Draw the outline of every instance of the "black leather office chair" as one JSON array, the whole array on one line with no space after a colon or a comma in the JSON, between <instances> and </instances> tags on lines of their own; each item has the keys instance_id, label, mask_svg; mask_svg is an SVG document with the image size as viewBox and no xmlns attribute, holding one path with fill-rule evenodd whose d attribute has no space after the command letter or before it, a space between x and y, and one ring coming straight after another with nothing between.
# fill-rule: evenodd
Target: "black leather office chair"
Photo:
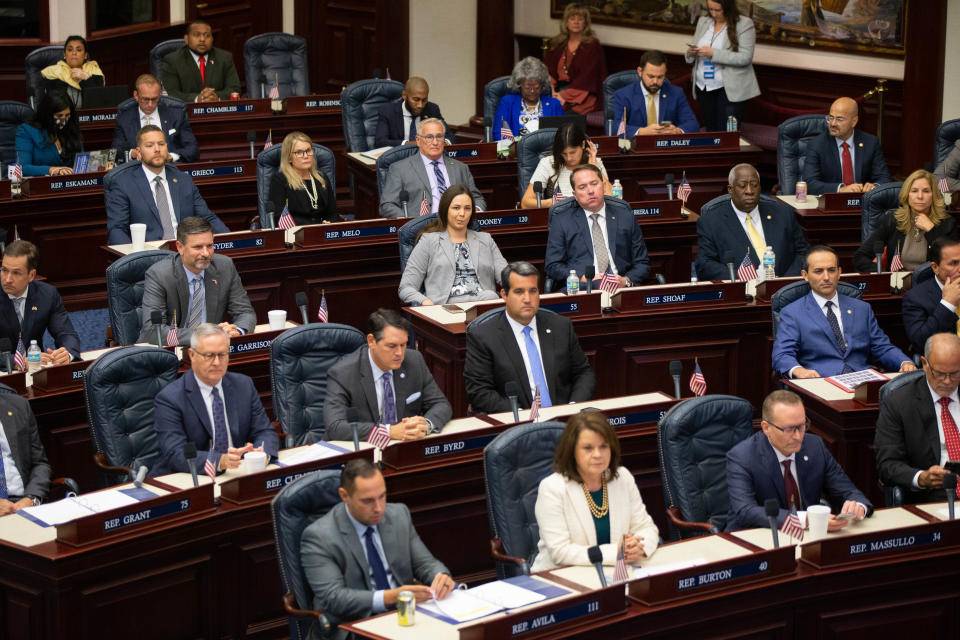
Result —
<instances>
[{"instance_id":1,"label":"black leather office chair","mask_svg":"<svg viewBox=\"0 0 960 640\"><path fill-rule=\"evenodd\" d=\"M774 293L770 300L772 317L773 336L776 337L782 309L789 304L801 298L810 292L810 285L805 281L801 280L789 284ZM840 281L837 288L839 294L858 299L862 299L862 294L859 288L846 282Z\"/></svg>"},{"instance_id":2,"label":"black leather office chair","mask_svg":"<svg viewBox=\"0 0 960 640\"><path fill-rule=\"evenodd\" d=\"M245 42L243 52L247 93L250 98L265 98L276 84L281 98L309 95L309 73L306 41L303 37L280 32L268 32L253 36Z\"/></svg>"},{"instance_id":3,"label":"black leather office chair","mask_svg":"<svg viewBox=\"0 0 960 640\"><path fill-rule=\"evenodd\" d=\"M404 85L398 81L378 79L366 79L355 82L344 88L341 94L341 105L344 133L347 148L349 152L367 151L373 148L379 112L385 103L400 100Z\"/></svg>"},{"instance_id":4,"label":"black leather office chair","mask_svg":"<svg viewBox=\"0 0 960 640\"><path fill-rule=\"evenodd\" d=\"M606 135L614 135L613 124L617 117L613 111L614 95L616 91L640 80L639 74L636 69L631 69L614 73L607 76L603 82L604 116L604 126Z\"/></svg>"},{"instance_id":5,"label":"black leather office chair","mask_svg":"<svg viewBox=\"0 0 960 640\"><path fill-rule=\"evenodd\" d=\"M557 128L545 128L523 136L517 144L517 158L519 198L522 198L541 158L552 153L553 143L557 132Z\"/></svg>"},{"instance_id":6,"label":"black leather office chair","mask_svg":"<svg viewBox=\"0 0 960 640\"><path fill-rule=\"evenodd\" d=\"M878 184L875 188L861 195L862 208L861 217L861 244L865 242L870 235L880 224L883 217L889 209L896 209L899 205L899 194L902 187L902 182Z\"/></svg>"},{"instance_id":7,"label":"black leather office chair","mask_svg":"<svg viewBox=\"0 0 960 640\"><path fill-rule=\"evenodd\" d=\"M34 110L45 92L44 82L41 73L44 68L55 64L63 58L64 45L48 45L33 50L26 55L24 67L26 86L26 93L28 102Z\"/></svg>"},{"instance_id":8,"label":"black leather office chair","mask_svg":"<svg viewBox=\"0 0 960 640\"><path fill-rule=\"evenodd\" d=\"M295 640L306 640L310 635L310 629L315 622L320 625L320 637L326 637L332 630L329 621L322 612L303 609L313 605L313 594L305 576L300 559L301 539L302 533L310 524L323 516L341 500L338 493L340 470L321 470L305 476L283 488L271 501L271 516L276 551L283 590L283 605L288 617L291 638Z\"/></svg>"},{"instance_id":9,"label":"black leather office chair","mask_svg":"<svg viewBox=\"0 0 960 640\"><path fill-rule=\"evenodd\" d=\"M535 506L540 481L551 474L554 451L566 425L559 422L544 422L517 425L499 435L484 448L484 472L488 515L491 537L491 552L495 561L498 580L528 573L537 554L540 535L535 513Z\"/></svg>"},{"instance_id":10,"label":"black leather office chair","mask_svg":"<svg viewBox=\"0 0 960 640\"><path fill-rule=\"evenodd\" d=\"M910 383L920 377L926 375L922 368L912 372L903 373L881 386L878 395L878 406L881 411L884 403L888 395L903 386ZM889 486L881 484L880 485L884 495L885 504L887 507L900 506L903 504L903 489L899 486Z\"/></svg>"},{"instance_id":11,"label":"black leather office chair","mask_svg":"<svg viewBox=\"0 0 960 640\"><path fill-rule=\"evenodd\" d=\"M954 147L957 140L960 139L960 119L954 119L945 121L938 126L935 141L935 148L936 154L935 161L935 165L939 165L946 157Z\"/></svg>"},{"instance_id":12,"label":"black leather office chair","mask_svg":"<svg viewBox=\"0 0 960 640\"><path fill-rule=\"evenodd\" d=\"M157 262L171 257L174 252L167 250L147 250L123 256L106 268L106 279L108 295L108 307L113 339L120 345L130 345L137 342L142 325L141 313L145 274L150 267Z\"/></svg>"},{"instance_id":13,"label":"black leather office chair","mask_svg":"<svg viewBox=\"0 0 960 640\"><path fill-rule=\"evenodd\" d=\"M415 246L417 237L422 229L437 219L437 214L426 214L428 215L419 216L411 220L398 229L398 240L401 270L401 274L405 269L407 261Z\"/></svg>"},{"instance_id":14,"label":"black leather office chair","mask_svg":"<svg viewBox=\"0 0 960 640\"><path fill-rule=\"evenodd\" d=\"M111 486L124 481L132 468L142 465L153 468L160 454L159 445L153 422L155 397L165 386L176 379L180 361L172 351L155 347L131 346L107 352L90 365L84 376L84 392L90 430L95 451L94 460L101 472L101 486Z\"/></svg>"},{"instance_id":15,"label":"black leather office chair","mask_svg":"<svg viewBox=\"0 0 960 640\"><path fill-rule=\"evenodd\" d=\"M150 50L149 55L150 70L151 74L161 82L165 71L165 64L162 60L169 54L185 46L184 38L176 38L163 41L157 44Z\"/></svg>"},{"instance_id":16,"label":"black leather office chair","mask_svg":"<svg viewBox=\"0 0 960 640\"><path fill-rule=\"evenodd\" d=\"M130 171L142 170L142 163L135 161L118 165L103 175L103 186L105 194L111 189L118 176Z\"/></svg>"},{"instance_id":17,"label":"black leather office chair","mask_svg":"<svg viewBox=\"0 0 960 640\"><path fill-rule=\"evenodd\" d=\"M17 128L23 123L33 119L33 110L26 104L18 101L8 100L0 100L0 169L4 169L1 178L7 180L6 165L16 162L17 158L15 142Z\"/></svg>"},{"instance_id":18,"label":"black leather office chair","mask_svg":"<svg viewBox=\"0 0 960 640\"><path fill-rule=\"evenodd\" d=\"M658 423L657 434L660 468L671 541L721 531L725 528L729 507L726 473L726 452L735 445L752 435L753 408L747 400L727 395L707 395L685 400L673 406Z\"/></svg>"},{"instance_id":19,"label":"black leather office chair","mask_svg":"<svg viewBox=\"0 0 960 640\"><path fill-rule=\"evenodd\" d=\"M267 215L270 206L269 195L270 184L273 176L278 170L281 154L282 144L278 143L261 152L257 156L257 183L258 211L260 218L260 228L270 228L270 221ZM336 163L335 156L331 150L325 146L313 143L313 148L318 170L329 179L332 191L336 194ZM283 210L274 212L273 224L275 228Z\"/></svg>"},{"instance_id":20,"label":"black leather office chair","mask_svg":"<svg viewBox=\"0 0 960 640\"><path fill-rule=\"evenodd\" d=\"M418 153L419 149L417 145L401 145L387 150L379 156L376 162L377 172L378 192L382 193L390 166L394 163ZM413 201L417 207L422 199L422 194L409 193L412 203ZM413 217L418 215L418 211L408 211L408 214Z\"/></svg>"},{"instance_id":21,"label":"black leather office chair","mask_svg":"<svg viewBox=\"0 0 960 640\"><path fill-rule=\"evenodd\" d=\"M485 84L484 93L483 111L485 140L488 142L492 141L492 131L494 126L500 127L501 123L494 123L493 120L500 102L504 95L511 92L506 85L511 75L498 76Z\"/></svg>"},{"instance_id":22,"label":"black leather office chair","mask_svg":"<svg viewBox=\"0 0 960 640\"><path fill-rule=\"evenodd\" d=\"M792 117L781 123L778 127L777 162L780 193L784 195L793 195L796 191L796 183L802 180L806 147L810 139L827 130L827 124L825 120L825 114L806 114Z\"/></svg>"},{"instance_id":23,"label":"black leather office chair","mask_svg":"<svg viewBox=\"0 0 960 640\"><path fill-rule=\"evenodd\" d=\"M352 352L365 343L364 333L352 327L334 323L314 323L286 330L273 340L271 347L270 371L274 412L289 440L286 446L291 447L325 440L324 404L327 385L327 375L329 368L343 356Z\"/></svg>"},{"instance_id":24,"label":"black leather office chair","mask_svg":"<svg viewBox=\"0 0 960 640\"><path fill-rule=\"evenodd\" d=\"M927 280L935 275L930 262L926 261L915 268L913 274L913 287Z\"/></svg>"}]
</instances>

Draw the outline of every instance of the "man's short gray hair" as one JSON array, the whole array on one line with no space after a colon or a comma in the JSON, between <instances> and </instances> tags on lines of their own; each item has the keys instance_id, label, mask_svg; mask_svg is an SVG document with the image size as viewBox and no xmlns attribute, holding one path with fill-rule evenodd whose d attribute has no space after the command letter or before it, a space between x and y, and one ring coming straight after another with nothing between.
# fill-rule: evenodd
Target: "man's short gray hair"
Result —
<instances>
[{"instance_id":1,"label":"man's short gray hair","mask_svg":"<svg viewBox=\"0 0 960 640\"><path fill-rule=\"evenodd\" d=\"M541 85L541 93L545 87L550 86L550 78L547 66L540 60L532 56L528 56L519 61L514 67L510 77L507 82L507 88L513 91L519 91L524 80L530 78L538 80Z\"/></svg>"},{"instance_id":2,"label":"man's short gray hair","mask_svg":"<svg viewBox=\"0 0 960 640\"><path fill-rule=\"evenodd\" d=\"M443 120L438 118L432 117L430 118L423 119L418 122L416 127L417 135L422 135L423 127L428 124L434 123L439 124L445 133L446 129L446 126Z\"/></svg>"},{"instance_id":3,"label":"man's short gray hair","mask_svg":"<svg viewBox=\"0 0 960 640\"><path fill-rule=\"evenodd\" d=\"M929 361L933 351L936 347L945 351L953 351L960 350L960 338L954 333L944 332L934 334L927 338L924 347L924 357Z\"/></svg>"},{"instance_id":4,"label":"man's short gray hair","mask_svg":"<svg viewBox=\"0 0 960 640\"><path fill-rule=\"evenodd\" d=\"M748 168L759 176L758 170L752 165L748 163L741 163L734 166L730 171L728 175L728 185L732 186L735 180L735 175L738 170L742 168Z\"/></svg>"},{"instance_id":5,"label":"man's short gray hair","mask_svg":"<svg viewBox=\"0 0 960 640\"><path fill-rule=\"evenodd\" d=\"M216 324L205 322L194 328L191 335L190 343L190 347L195 350L197 349L199 341L205 337L215 335L221 335L225 337L229 343L229 334L222 328Z\"/></svg>"}]
</instances>

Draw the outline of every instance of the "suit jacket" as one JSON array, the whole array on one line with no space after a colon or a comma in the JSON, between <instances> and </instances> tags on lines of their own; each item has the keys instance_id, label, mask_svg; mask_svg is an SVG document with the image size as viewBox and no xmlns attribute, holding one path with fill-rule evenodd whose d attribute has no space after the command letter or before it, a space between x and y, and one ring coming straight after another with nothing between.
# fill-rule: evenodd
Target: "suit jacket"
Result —
<instances>
[{"instance_id":1,"label":"suit jacket","mask_svg":"<svg viewBox=\"0 0 960 640\"><path fill-rule=\"evenodd\" d=\"M268 202L273 206L275 226L277 224L285 204L296 225L320 224L324 221L331 222L341 221L336 209L336 198L333 192L329 178L321 172L325 182L325 186L321 186L316 182L317 198L317 209L312 209L306 189L291 189L286 177L279 170L271 177Z\"/></svg>"},{"instance_id":2,"label":"suit jacket","mask_svg":"<svg viewBox=\"0 0 960 640\"><path fill-rule=\"evenodd\" d=\"M519 93L507 93L501 99L497 107L492 126L492 140L501 140L501 128L504 121L510 128L514 137L520 136L520 126L519 119L523 106L523 99ZM561 116L565 114L564 109L559 100L549 96L541 95L541 101L542 117Z\"/></svg>"},{"instance_id":3,"label":"suit jacket","mask_svg":"<svg viewBox=\"0 0 960 640\"><path fill-rule=\"evenodd\" d=\"M922 354L927 339L933 334L943 332L955 333L957 329L958 316L941 303L942 295L942 290L935 275L913 287L903 294L902 314L905 329L914 353Z\"/></svg>"},{"instance_id":4,"label":"suit jacket","mask_svg":"<svg viewBox=\"0 0 960 640\"><path fill-rule=\"evenodd\" d=\"M884 485L902 487L904 499L906 503L937 502L946 500L944 489L915 489L912 483L917 472L941 463L941 444L936 415L939 408L935 405L925 376L920 376L915 380L907 383L887 395L881 405L875 431L874 450L879 479Z\"/></svg>"},{"instance_id":5,"label":"suit jacket","mask_svg":"<svg viewBox=\"0 0 960 640\"><path fill-rule=\"evenodd\" d=\"M168 152L180 154L179 162L195 162L198 157L198 144L190 126L185 106L162 102L158 105L158 113L166 140ZM136 146L137 134L142 126L139 116L138 104L134 104L118 112L116 121L112 146L117 149L118 157Z\"/></svg>"},{"instance_id":6,"label":"suit jacket","mask_svg":"<svg viewBox=\"0 0 960 640\"><path fill-rule=\"evenodd\" d=\"M219 98L224 101L230 98L231 93L240 93L240 82L231 53L225 50L213 47L207 54L208 58L205 65L205 82L201 81L199 68L186 45L164 57L164 71L161 81L168 94L187 102L193 102L205 86L214 88ZM254 78L248 81L255 82Z\"/></svg>"},{"instance_id":7,"label":"suit jacket","mask_svg":"<svg viewBox=\"0 0 960 640\"><path fill-rule=\"evenodd\" d=\"M659 99L659 122L669 121L687 133L698 132L700 128L699 123L688 103L682 89L671 84L669 80L665 79L657 95ZM614 131L618 131L625 106L627 111L626 136L633 137L639 128L647 126L647 108L641 81L637 81L618 90L614 95Z\"/></svg>"},{"instance_id":8,"label":"suit jacket","mask_svg":"<svg viewBox=\"0 0 960 640\"><path fill-rule=\"evenodd\" d=\"M456 272L456 256L455 245L451 242L447 231L424 234L417 243L407 261L399 286L399 296L407 304L421 304L426 298L437 304L445 304L449 299ZM476 270L481 289L479 299L494 299L498 297L497 283L503 268L508 265L491 235L487 233L467 229L467 243L471 262ZM421 294L421 288L426 292Z\"/></svg>"},{"instance_id":9,"label":"suit jacket","mask_svg":"<svg viewBox=\"0 0 960 640\"><path fill-rule=\"evenodd\" d=\"M32 497L42 499L47 496L50 484L51 469L40 437L35 417L28 400L13 393L0 393L0 421L13 458L25 489L21 496L10 496L11 498Z\"/></svg>"},{"instance_id":10,"label":"suit jacket","mask_svg":"<svg viewBox=\"0 0 960 640\"><path fill-rule=\"evenodd\" d=\"M718 210L702 215L697 221L698 247L696 262L697 277L701 280L724 280L730 278L724 255L732 252L735 257L733 261L735 269L741 263L745 252L749 252L751 262L759 270L762 259L756 252L741 224L731 202L728 202ZM761 199L758 205L761 224L766 244L772 247L776 256L775 272L778 277L800 275L803 260L809 248L809 244L793 212L789 209L772 200Z\"/></svg>"},{"instance_id":11,"label":"suit jacket","mask_svg":"<svg viewBox=\"0 0 960 640\"><path fill-rule=\"evenodd\" d=\"M212 444L213 428L194 373L191 369L156 395L154 418L160 452L160 456L152 475L191 471L183 454L183 446L189 441L197 447L197 457L194 463L197 473L201 475ZM222 379L223 401L233 446L242 447L248 442L258 447L262 442L265 451L274 461L278 453L278 437L265 413L258 393L250 377L228 371Z\"/></svg>"},{"instance_id":12,"label":"suit jacket","mask_svg":"<svg viewBox=\"0 0 960 640\"><path fill-rule=\"evenodd\" d=\"M327 393L324 405L324 416L326 428L325 440L352 440L352 432L346 417L347 408L352 406L358 410L358 432L361 439L366 438L380 416L374 379L368 355L370 348L365 344L345 356L329 369L327 380ZM397 418L398 422L406 417L422 416L430 421L434 432L440 432L452 416L452 407L436 383L421 354L415 350L407 348L401 367L394 371L393 381Z\"/></svg>"},{"instance_id":13,"label":"suit jacket","mask_svg":"<svg viewBox=\"0 0 960 640\"><path fill-rule=\"evenodd\" d=\"M146 240L160 240L163 236L163 229L154 197L154 190L141 169L129 169L115 179L109 189L105 190L105 198L109 244L123 244L131 242L129 227L131 223L146 223ZM210 211L189 175L168 164L165 168L165 176L170 192L171 203L177 220L192 216L204 217L212 226L215 234L230 232L225 224Z\"/></svg>"},{"instance_id":14,"label":"suit jacket","mask_svg":"<svg viewBox=\"0 0 960 640\"><path fill-rule=\"evenodd\" d=\"M430 182L420 152L390 165L380 200L380 216L386 218L396 218L404 216L399 197L401 190L407 190L410 198L408 204L408 213L415 217L425 197L428 205L432 208L432 195ZM468 167L461 162L443 155L442 157L449 177L449 185L460 184L466 186L473 196L475 208L482 211L487 209L485 200L476 186Z\"/></svg>"},{"instance_id":15,"label":"suit jacket","mask_svg":"<svg viewBox=\"0 0 960 640\"><path fill-rule=\"evenodd\" d=\"M933 173L938 181L942 179L946 178L948 182L948 188L951 192L960 190L960 140L957 140L948 154L940 164L939 163Z\"/></svg>"},{"instance_id":16,"label":"suit jacket","mask_svg":"<svg viewBox=\"0 0 960 640\"><path fill-rule=\"evenodd\" d=\"M883 242L884 263L883 268L887 270L899 247L902 251L906 235L897 229L897 224L894 214L895 210L891 209L887 211L866 241L858 248L853 257L853 263L856 270L862 272L873 272L876 268L876 257L874 251L874 243L879 240ZM956 223L953 217L948 213L948 217L941 221L925 234L928 256L931 246L936 239L945 236L956 239Z\"/></svg>"},{"instance_id":17,"label":"suit jacket","mask_svg":"<svg viewBox=\"0 0 960 640\"><path fill-rule=\"evenodd\" d=\"M888 370L898 371L903 362L910 360L901 350L891 344L888 337L879 327L870 305L864 301L842 295L838 296L843 332L847 345L846 351L841 353L829 323L810 292L782 309L772 354L773 369L786 375L797 365L816 370L824 377L841 374L845 363L855 371L867 368L869 360L878 362Z\"/></svg>"},{"instance_id":18,"label":"suit jacket","mask_svg":"<svg viewBox=\"0 0 960 640\"><path fill-rule=\"evenodd\" d=\"M515 381L521 390L517 401L521 408L529 408L533 400L526 370L519 346L504 312L491 318L472 330L467 331L467 349L464 371L465 386L473 411L480 413L491 413L511 410L511 403L503 391L506 381ZM544 372L553 405L593 400L596 383L595 376L586 357L582 351L570 319L542 309L536 313L537 332Z\"/></svg>"},{"instance_id":19,"label":"suit jacket","mask_svg":"<svg viewBox=\"0 0 960 640\"><path fill-rule=\"evenodd\" d=\"M28 123L23 123L17 127L15 137L16 156L20 161L23 177L47 176L51 166L73 166L73 162L69 155L62 156L55 144L47 139L46 133Z\"/></svg>"},{"instance_id":20,"label":"suit jacket","mask_svg":"<svg viewBox=\"0 0 960 640\"><path fill-rule=\"evenodd\" d=\"M306 579L314 595L314 609L323 610L333 624L361 619L373 615L372 602L376 588L363 546L347 513L346 505L340 502L325 515L304 529L301 539L300 559ZM416 580L429 586L438 573L450 574L446 566L435 558L422 542L413 526L408 508L402 504L387 503L383 517L377 526L389 570L398 585L411 584ZM312 637L320 637L314 628ZM338 638L347 637L341 632Z\"/></svg>"},{"instance_id":21,"label":"suit jacket","mask_svg":"<svg viewBox=\"0 0 960 640\"><path fill-rule=\"evenodd\" d=\"M830 192L836 192L842 183L842 168L836 139L827 132L824 132L808 141L807 145L803 170L803 178L807 183L809 193L818 195ZM854 167L854 175L856 183L864 183L868 182L876 184L892 182L884 157L882 148L877 137L856 129L853 137Z\"/></svg>"},{"instance_id":22,"label":"suit jacket","mask_svg":"<svg viewBox=\"0 0 960 640\"><path fill-rule=\"evenodd\" d=\"M42 351L47 348L43 340L44 331L48 331L53 338L56 348L65 347L74 359L80 359L80 340L64 307L61 297L56 288L45 282L35 280L28 283L22 327L13 304L8 295L0 295L0 336L10 339L12 349L16 349L18 337L22 337L25 348L30 346L30 340L36 340Z\"/></svg>"},{"instance_id":23,"label":"suit jacket","mask_svg":"<svg viewBox=\"0 0 960 640\"><path fill-rule=\"evenodd\" d=\"M537 555L530 570L535 572L567 565L590 565L587 549L597 544L596 527L580 483L566 478L558 473L553 473L540 481L535 509L540 538ZM657 548L659 531L646 509L633 476L626 467L619 467L617 477L607 483L610 523L610 543L600 545L604 564L612 565L616 564L619 541L624 534L642 536L645 553L649 558Z\"/></svg>"},{"instance_id":24,"label":"suit jacket","mask_svg":"<svg viewBox=\"0 0 960 640\"><path fill-rule=\"evenodd\" d=\"M375 147L396 146L403 144L409 132L404 130L404 122L402 110L403 98L399 100L390 102L385 104L380 110L375 133ZM443 119L438 106L432 102L427 102L419 117L423 119L434 118ZM445 134L450 143L455 143L455 137L447 126Z\"/></svg>"},{"instance_id":25,"label":"suit jacket","mask_svg":"<svg viewBox=\"0 0 960 640\"><path fill-rule=\"evenodd\" d=\"M776 522L779 526L789 513L782 467L772 446L764 433L760 431L735 446L727 452L726 461L729 507L726 529L731 531L768 525L764 504L767 499L776 498L780 506ZM796 506L798 511L820 503L821 498L827 498L837 512L847 499L859 502L867 508L867 517L873 513L872 503L855 486L827 449L820 437L807 432L800 449L795 455L796 475L801 504Z\"/></svg>"},{"instance_id":26,"label":"suit jacket","mask_svg":"<svg viewBox=\"0 0 960 640\"><path fill-rule=\"evenodd\" d=\"M189 345L193 329L184 326L188 318L190 295L187 279L180 255L173 255L170 259L158 261L149 268L145 275L141 312L141 329L139 341L152 343L156 341L156 326L151 323L151 313L156 310L162 311L163 318L160 328L161 337L164 341L175 316L179 345ZM232 260L227 256L214 254L211 264L205 271L203 281L207 321L215 324L226 321L227 317L245 333L251 333L256 325L256 316Z\"/></svg>"},{"instance_id":27,"label":"suit jacket","mask_svg":"<svg viewBox=\"0 0 960 640\"><path fill-rule=\"evenodd\" d=\"M756 30L753 20L746 16L740 16L737 26L738 42L738 51L732 51L728 35L729 26L716 36L712 46L714 50L711 60L720 72L727 99L731 102L741 102L757 96L761 93L752 64L756 35ZM692 91L695 98L698 90L696 82L698 67L707 59L685 53L685 61L693 64L692 75ZM698 19L694 36L691 42L697 44L713 23L709 16L703 16Z\"/></svg>"},{"instance_id":28,"label":"suit jacket","mask_svg":"<svg viewBox=\"0 0 960 640\"><path fill-rule=\"evenodd\" d=\"M578 276L584 276L586 266L594 262L593 242L589 223L584 211L575 198L571 197L563 200L550 211L545 261L545 274L554 281L565 281L571 269L576 270ZM624 201L605 195L605 213L609 254L620 275L628 278L636 285L642 284L649 272L649 259L640 227L634 217L632 210ZM597 278L603 275L598 273Z\"/></svg>"}]
</instances>

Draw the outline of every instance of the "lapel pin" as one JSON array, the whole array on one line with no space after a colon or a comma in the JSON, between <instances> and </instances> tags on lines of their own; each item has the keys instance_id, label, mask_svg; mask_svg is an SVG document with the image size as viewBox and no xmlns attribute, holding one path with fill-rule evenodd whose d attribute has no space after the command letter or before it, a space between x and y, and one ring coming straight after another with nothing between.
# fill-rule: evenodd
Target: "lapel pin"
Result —
<instances>
[{"instance_id":1,"label":"lapel pin","mask_svg":"<svg viewBox=\"0 0 960 640\"><path fill-rule=\"evenodd\" d=\"M548 328L544 331L548 334L551 333L551 329Z\"/></svg>"},{"instance_id":2,"label":"lapel pin","mask_svg":"<svg viewBox=\"0 0 960 640\"><path fill-rule=\"evenodd\" d=\"M809 459L808 456L805 455L803 458L803 459L806 463Z\"/></svg>"},{"instance_id":3,"label":"lapel pin","mask_svg":"<svg viewBox=\"0 0 960 640\"><path fill-rule=\"evenodd\" d=\"M857 145L861 148L863 147L863 143L862 142Z\"/></svg>"},{"instance_id":4,"label":"lapel pin","mask_svg":"<svg viewBox=\"0 0 960 640\"><path fill-rule=\"evenodd\" d=\"M178 180L177 178L173 178L172 180L175 184Z\"/></svg>"},{"instance_id":5,"label":"lapel pin","mask_svg":"<svg viewBox=\"0 0 960 640\"><path fill-rule=\"evenodd\" d=\"M400 372L399 375L400 378L403 379L405 378L405 374L404 372Z\"/></svg>"},{"instance_id":6,"label":"lapel pin","mask_svg":"<svg viewBox=\"0 0 960 640\"><path fill-rule=\"evenodd\" d=\"M849 308L847 311L848 314L852 314L852 312Z\"/></svg>"},{"instance_id":7,"label":"lapel pin","mask_svg":"<svg viewBox=\"0 0 960 640\"><path fill-rule=\"evenodd\" d=\"M615 218L614 216L611 216L611 219L612 221L616 219Z\"/></svg>"},{"instance_id":8,"label":"lapel pin","mask_svg":"<svg viewBox=\"0 0 960 640\"><path fill-rule=\"evenodd\" d=\"M32 306L31 309L31 311L36 311L39 309L35 306Z\"/></svg>"},{"instance_id":9,"label":"lapel pin","mask_svg":"<svg viewBox=\"0 0 960 640\"><path fill-rule=\"evenodd\" d=\"M218 286L218 283L216 279L212 279L212 283L216 286Z\"/></svg>"},{"instance_id":10,"label":"lapel pin","mask_svg":"<svg viewBox=\"0 0 960 640\"><path fill-rule=\"evenodd\" d=\"M770 216L769 214L767 217L768 220L771 220L772 218L771 214Z\"/></svg>"}]
</instances>

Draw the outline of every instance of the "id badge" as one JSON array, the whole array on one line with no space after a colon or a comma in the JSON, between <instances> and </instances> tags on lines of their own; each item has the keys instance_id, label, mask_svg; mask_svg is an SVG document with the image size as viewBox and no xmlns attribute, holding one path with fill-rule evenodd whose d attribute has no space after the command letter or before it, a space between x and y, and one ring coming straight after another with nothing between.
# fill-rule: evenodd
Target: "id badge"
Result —
<instances>
[{"instance_id":1,"label":"id badge","mask_svg":"<svg viewBox=\"0 0 960 640\"><path fill-rule=\"evenodd\" d=\"M703 64L704 64L704 79L715 79L715 67L713 62L709 60L705 60Z\"/></svg>"}]
</instances>

